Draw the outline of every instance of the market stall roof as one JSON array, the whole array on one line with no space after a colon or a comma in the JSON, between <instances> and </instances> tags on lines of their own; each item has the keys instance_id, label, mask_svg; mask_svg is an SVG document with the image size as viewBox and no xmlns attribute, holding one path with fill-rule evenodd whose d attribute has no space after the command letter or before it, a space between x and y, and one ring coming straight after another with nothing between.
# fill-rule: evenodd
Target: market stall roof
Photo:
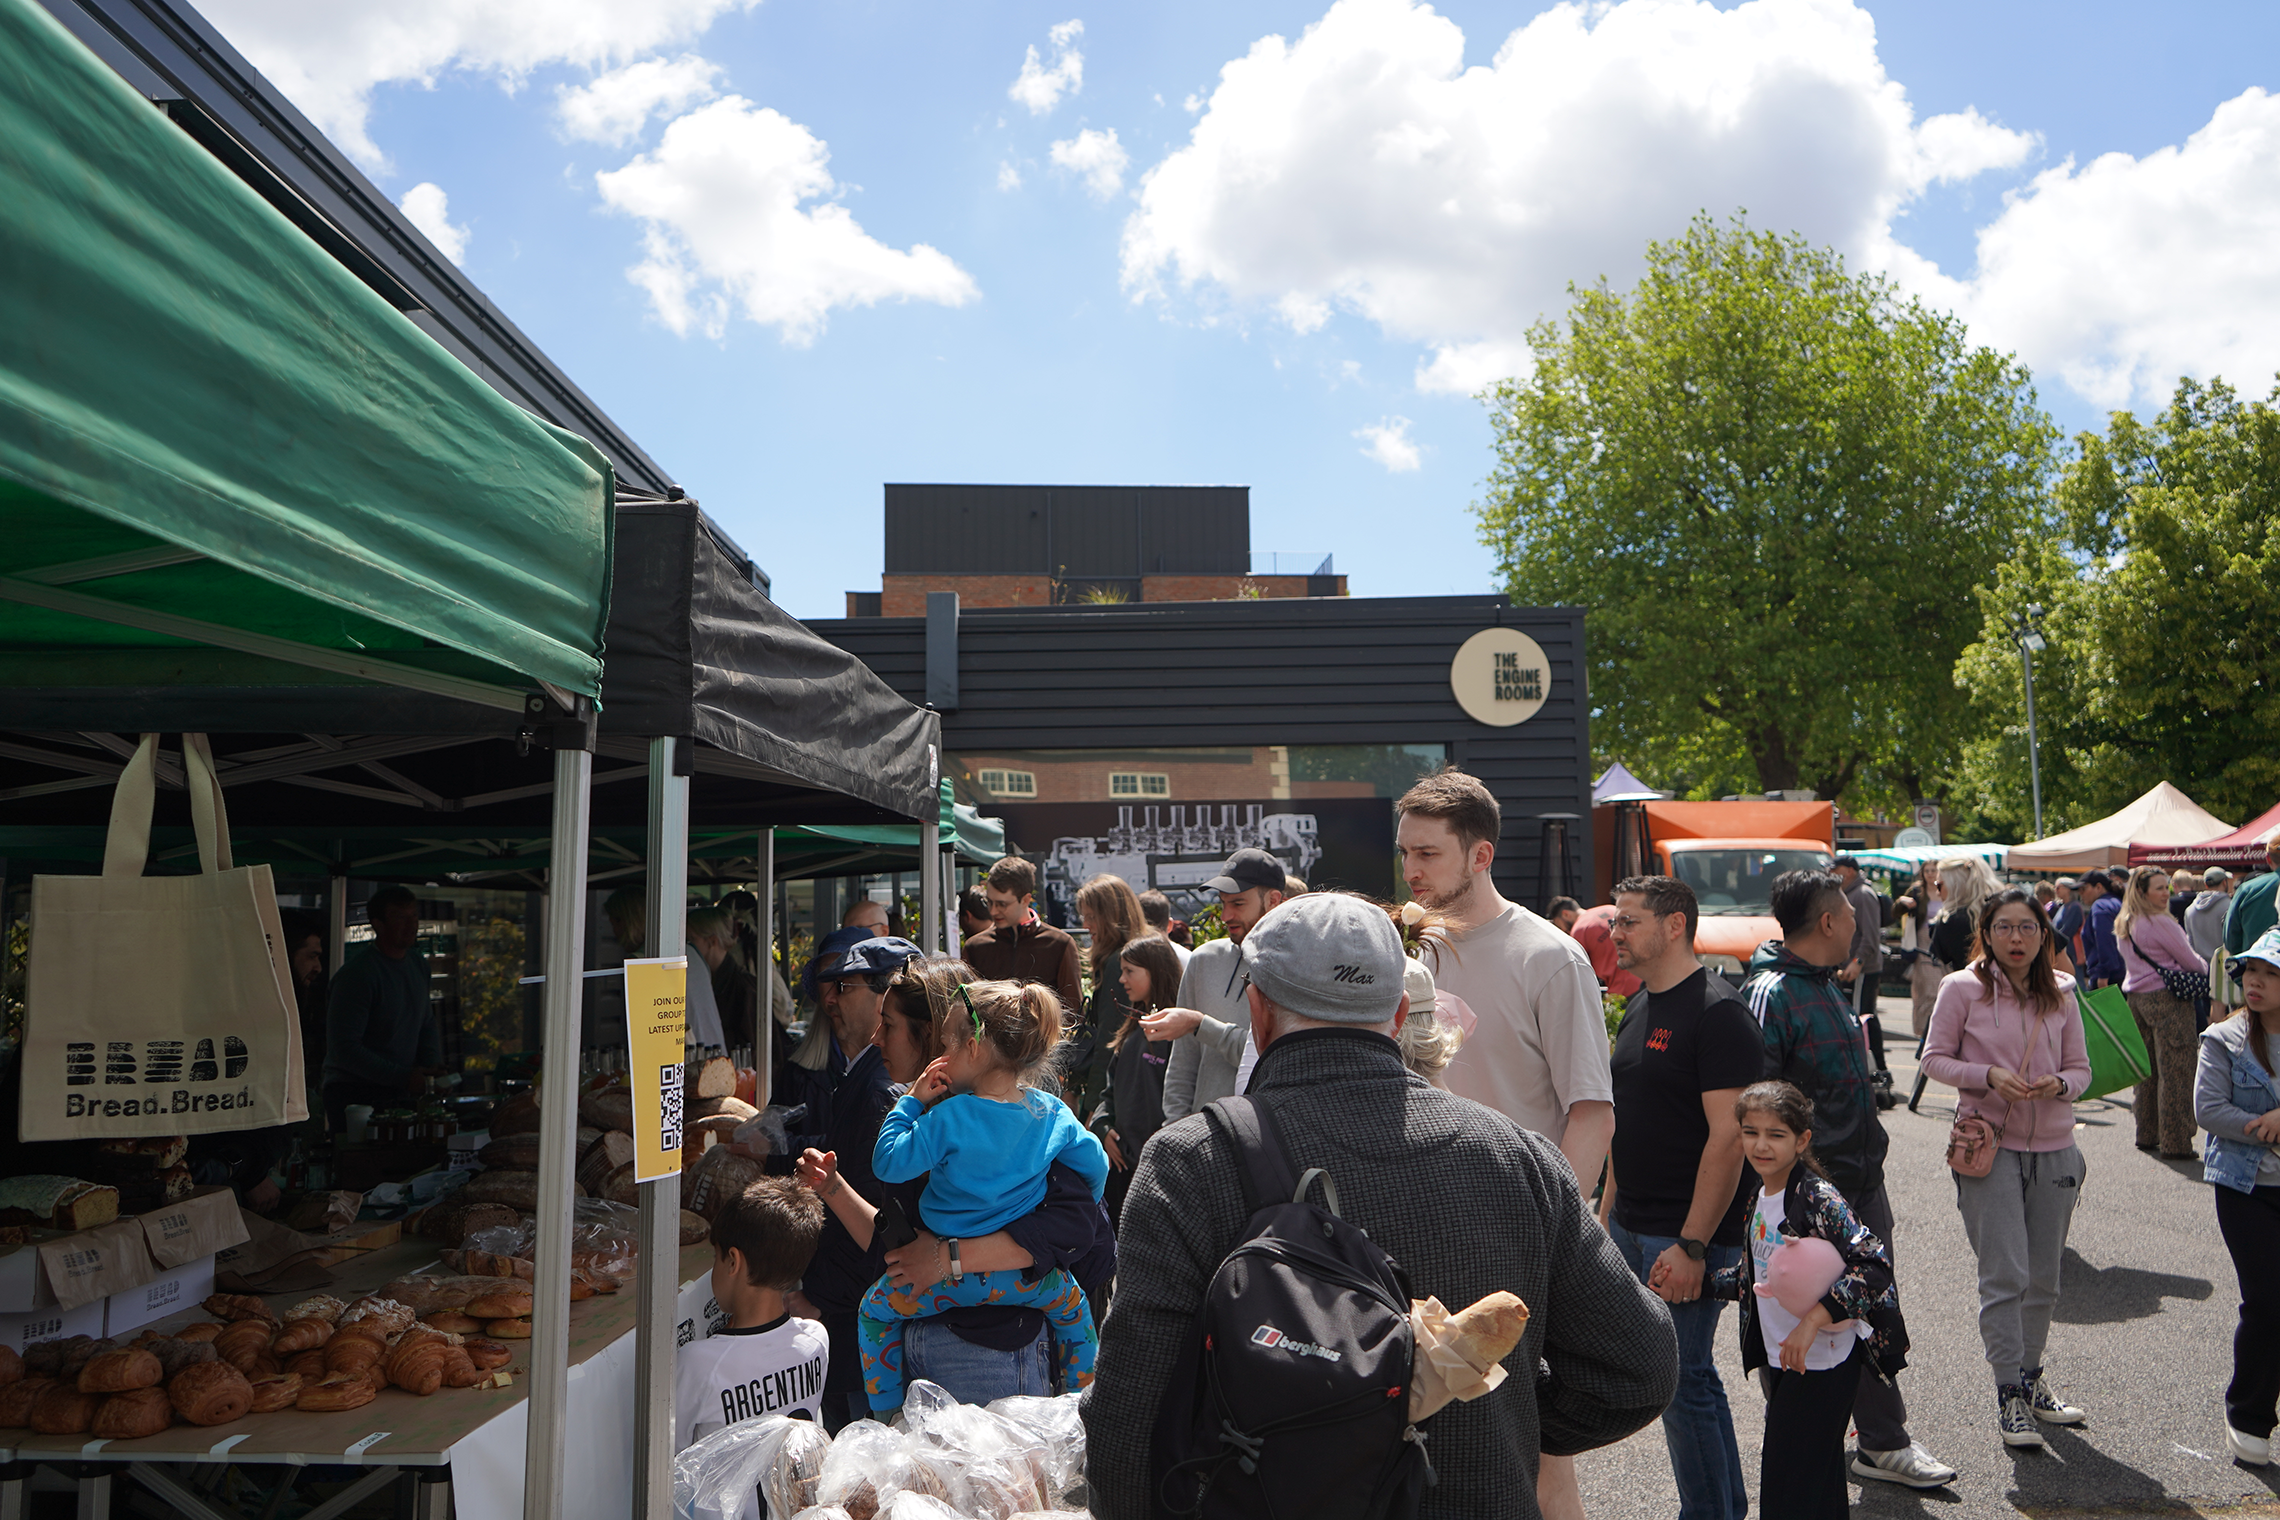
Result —
<instances>
[{"instance_id":1,"label":"market stall roof","mask_svg":"<svg viewBox=\"0 0 2280 1520\"><path fill-rule=\"evenodd\" d=\"M2003 862L2009 870L2049 872L2085 870L2128 865L2133 845L2198 845L2230 831L2232 826L2208 813L2166 780L2112 815L2053 837L2009 848Z\"/></svg>"},{"instance_id":2,"label":"market stall roof","mask_svg":"<svg viewBox=\"0 0 2280 1520\"><path fill-rule=\"evenodd\" d=\"M1660 800L1667 794L1647 786L1618 761L1612 763L1593 785L1592 800L1594 805L1606 805L1618 802Z\"/></svg>"},{"instance_id":3,"label":"market stall roof","mask_svg":"<svg viewBox=\"0 0 2280 1520\"><path fill-rule=\"evenodd\" d=\"M2267 864L2266 844L2280 833L2280 804L2232 832L2194 845L2132 845L2128 864L2156 864L2171 869L2204 869L2212 865L2234 870L2263 870Z\"/></svg>"},{"instance_id":4,"label":"market stall roof","mask_svg":"<svg viewBox=\"0 0 2280 1520\"><path fill-rule=\"evenodd\" d=\"M595 696L611 565L612 470L587 442L526 414L483 383L172 124L29 0L0 0L0 544L0 640L24 683L71 689L199 683L382 682L518 714L535 682Z\"/></svg>"},{"instance_id":5,"label":"market stall roof","mask_svg":"<svg viewBox=\"0 0 2280 1520\"><path fill-rule=\"evenodd\" d=\"M1977 857L1994 866L2001 866L2010 847L1999 843L1960 843L1946 845L1856 849L1848 852L1864 869L1917 870L1928 864L1960 857Z\"/></svg>"}]
</instances>

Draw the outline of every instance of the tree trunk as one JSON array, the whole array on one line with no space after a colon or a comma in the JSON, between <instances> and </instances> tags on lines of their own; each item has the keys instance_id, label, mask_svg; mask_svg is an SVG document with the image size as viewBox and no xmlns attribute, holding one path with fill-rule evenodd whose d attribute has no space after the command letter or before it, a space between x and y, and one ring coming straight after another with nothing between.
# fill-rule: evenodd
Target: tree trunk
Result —
<instances>
[{"instance_id":1,"label":"tree trunk","mask_svg":"<svg viewBox=\"0 0 2280 1520\"><path fill-rule=\"evenodd\" d=\"M1760 789L1764 791L1798 790L1800 763L1790 748L1788 736L1779 728L1769 725L1756 730L1751 737L1750 747Z\"/></svg>"}]
</instances>

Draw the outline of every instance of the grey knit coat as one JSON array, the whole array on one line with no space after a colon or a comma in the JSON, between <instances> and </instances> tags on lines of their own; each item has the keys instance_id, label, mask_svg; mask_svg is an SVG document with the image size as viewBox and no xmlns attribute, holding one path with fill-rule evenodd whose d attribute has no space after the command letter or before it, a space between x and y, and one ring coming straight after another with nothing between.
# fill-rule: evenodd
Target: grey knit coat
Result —
<instances>
[{"instance_id":1,"label":"grey knit coat","mask_svg":"<svg viewBox=\"0 0 2280 1520\"><path fill-rule=\"evenodd\" d=\"M1499 1288L1518 1294L1532 1313L1503 1385L1477 1401L1448 1405L1425 1425L1438 1482L1424 1497L1423 1516L1535 1517L1538 1451L1569 1455L1618 1441L1658 1416L1675 1392L1678 1353L1667 1307L1638 1282L1588 1211L1559 1149L1492 1110L1435 1088L1407 1072L1392 1041L1367 1030L1308 1029L1278 1038L1260 1058L1249 1091L1272 1111L1299 1171L1320 1165L1335 1178L1345 1219L1359 1225L1408 1271L1414 1291L1456 1310ZM1093 1512L1101 1520L1135 1520L1154 1513L1150 1492L1152 1431L1170 1376L1213 1275L1246 1226L1234 1155L1201 1113L1161 1129L1142 1152L1122 1214L1115 1295L1103 1325L1095 1381L1083 1405Z\"/></svg>"}]
</instances>

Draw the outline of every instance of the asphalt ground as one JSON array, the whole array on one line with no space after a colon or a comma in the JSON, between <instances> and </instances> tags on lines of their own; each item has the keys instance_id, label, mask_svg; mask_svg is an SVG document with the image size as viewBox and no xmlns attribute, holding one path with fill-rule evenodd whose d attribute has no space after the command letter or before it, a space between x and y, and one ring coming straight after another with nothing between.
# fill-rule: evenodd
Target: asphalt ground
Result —
<instances>
[{"instance_id":1,"label":"asphalt ground","mask_svg":"<svg viewBox=\"0 0 2280 1520\"><path fill-rule=\"evenodd\" d=\"M2084 1195L2074 1215L2045 1371L2056 1392L2089 1412L2084 1426L2045 1429L2047 1451L2007 1449L1997 1434L1993 1379L1977 1331L1976 1272L1943 1158L1954 1093L1934 1082L1913 1115L1903 1106L1884 1114L1891 1141L1886 1177L1896 1217L1897 1282L1914 1349L1901 1381L1914 1438L1960 1474L1953 1486L1927 1491L1855 1481L1853 1514L1864 1517L2036 1517L2210 1514L2280 1517L2280 1468L2238 1467L2225 1454L2222 1401L2238 1304L2237 1283L2198 1163L2167 1162L2136 1150L2129 1092L2077 1106L2078 1139L2088 1164ZM1665 1520L1678 1514L1677 1496L1659 1420L1627 1441L1578 1458L1580 1489L1590 1520ZM1755 1513L1763 1405L1755 1383L1742 1377L1736 1311L1722 1314L1716 1349ZM1906 999L1880 1000L1890 1062L1903 1100L1915 1077L1914 1044Z\"/></svg>"}]
</instances>

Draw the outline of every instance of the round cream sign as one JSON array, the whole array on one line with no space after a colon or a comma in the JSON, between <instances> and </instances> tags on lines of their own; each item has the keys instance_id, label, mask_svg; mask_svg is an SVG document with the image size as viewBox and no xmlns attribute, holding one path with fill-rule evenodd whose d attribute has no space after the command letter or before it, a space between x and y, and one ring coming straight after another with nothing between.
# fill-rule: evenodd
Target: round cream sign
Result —
<instances>
[{"instance_id":1,"label":"round cream sign","mask_svg":"<svg viewBox=\"0 0 2280 1520\"><path fill-rule=\"evenodd\" d=\"M1501 727L1518 724L1534 716L1547 698L1549 671L1546 656L1537 641L1516 629L1499 627L1478 631L1461 646L1450 666L1450 684L1455 698L1468 715L1484 724Z\"/></svg>"}]
</instances>

